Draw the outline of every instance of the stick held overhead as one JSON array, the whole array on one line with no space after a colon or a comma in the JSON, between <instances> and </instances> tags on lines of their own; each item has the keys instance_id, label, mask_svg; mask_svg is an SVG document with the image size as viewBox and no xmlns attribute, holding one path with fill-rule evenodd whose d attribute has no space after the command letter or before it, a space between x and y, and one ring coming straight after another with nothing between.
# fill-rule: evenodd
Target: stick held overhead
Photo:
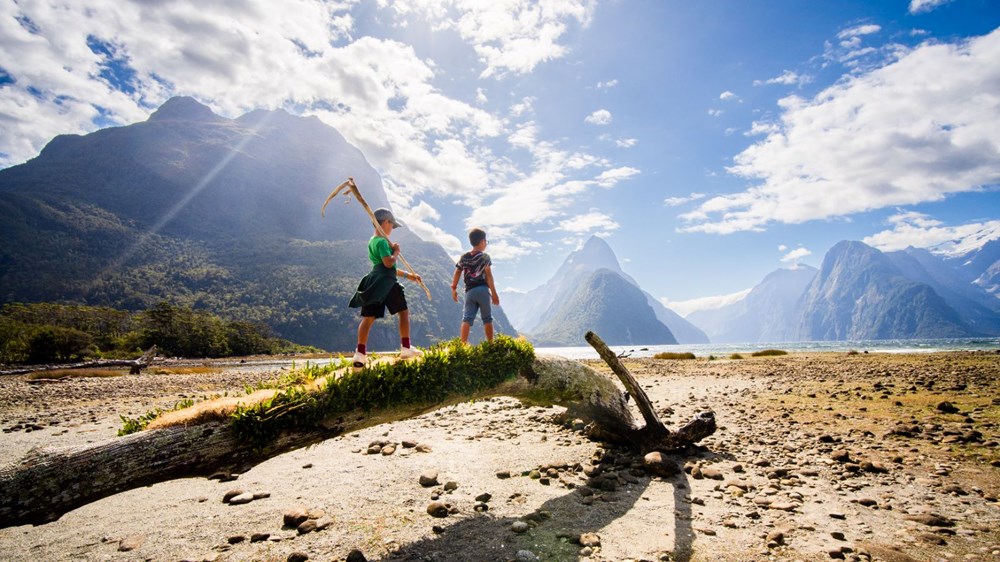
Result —
<instances>
[{"instance_id":1,"label":"stick held overhead","mask_svg":"<svg viewBox=\"0 0 1000 562\"><path fill-rule=\"evenodd\" d=\"M325 217L325 208L337 195L346 190L346 194L349 198L352 194L357 199L369 216L377 232L383 237L387 237L385 233L382 229L372 210L360 192L352 177L349 177L346 181L342 183L332 191L323 204L321 211L321 215ZM417 283L423 288L428 299L432 300L431 293L421 279ZM410 264L403 258L402 254L398 254L399 259L403 262L404 266L410 271L416 273Z\"/></svg>"}]
</instances>

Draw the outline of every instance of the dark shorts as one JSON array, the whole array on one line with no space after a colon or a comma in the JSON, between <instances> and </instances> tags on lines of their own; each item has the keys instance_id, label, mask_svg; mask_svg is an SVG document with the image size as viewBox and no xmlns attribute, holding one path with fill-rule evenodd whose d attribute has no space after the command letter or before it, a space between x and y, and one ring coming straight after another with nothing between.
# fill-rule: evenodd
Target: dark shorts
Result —
<instances>
[{"instance_id":1,"label":"dark shorts","mask_svg":"<svg viewBox=\"0 0 1000 562\"><path fill-rule=\"evenodd\" d=\"M367 317L384 318L386 308L392 316L400 312L408 309L402 285L396 283L390 291L383 302L362 306L360 314L363 317Z\"/></svg>"}]
</instances>

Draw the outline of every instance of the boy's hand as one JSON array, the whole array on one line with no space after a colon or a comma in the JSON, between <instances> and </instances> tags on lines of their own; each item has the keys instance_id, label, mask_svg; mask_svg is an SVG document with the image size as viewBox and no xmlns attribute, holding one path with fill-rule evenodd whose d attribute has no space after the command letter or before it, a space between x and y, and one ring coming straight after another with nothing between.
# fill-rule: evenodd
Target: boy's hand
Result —
<instances>
[{"instance_id":1,"label":"boy's hand","mask_svg":"<svg viewBox=\"0 0 1000 562\"><path fill-rule=\"evenodd\" d=\"M452 293L452 297L455 302L458 302L457 288L453 287L451 289Z\"/></svg>"},{"instance_id":2,"label":"boy's hand","mask_svg":"<svg viewBox=\"0 0 1000 562\"><path fill-rule=\"evenodd\" d=\"M492 304L495 305L499 306L500 305L500 301L499 296L496 292L491 295Z\"/></svg>"},{"instance_id":3,"label":"boy's hand","mask_svg":"<svg viewBox=\"0 0 1000 562\"><path fill-rule=\"evenodd\" d=\"M399 253L400 252L400 248L398 243L393 243L392 242L391 247L392 252L394 255Z\"/></svg>"},{"instance_id":4,"label":"boy's hand","mask_svg":"<svg viewBox=\"0 0 1000 562\"><path fill-rule=\"evenodd\" d=\"M411 272L409 272L409 278L413 281L419 283L422 281L422 277L418 274Z\"/></svg>"}]
</instances>

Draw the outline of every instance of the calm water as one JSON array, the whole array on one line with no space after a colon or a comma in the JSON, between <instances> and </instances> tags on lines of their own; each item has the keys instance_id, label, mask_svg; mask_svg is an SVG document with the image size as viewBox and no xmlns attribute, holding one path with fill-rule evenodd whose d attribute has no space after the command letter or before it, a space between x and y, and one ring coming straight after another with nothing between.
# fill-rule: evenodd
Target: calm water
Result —
<instances>
[{"instance_id":1,"label":"calm water","mask_svg":"<svg viewBox=\"0 0 1000 562\"><path fill-rule=\"evenodd\" d=\"M968 350L1000 350L1000 338L959 338L954 339L900 340L886 340L819 342L747 343L737 344L701 344L608 346L618 354L627 354L633 357L650 357L660 352L692 353L699 357L714 356L718 358L724 358L736 353L744 355L766 349L779 349L791 352L845 352L853 350L860 352L903 353L911 353ZM598 358L597 352L589 346L578 347L536 347L536 353L559 355L571 359L583 359Z\"/></svg>"}]
</instances>

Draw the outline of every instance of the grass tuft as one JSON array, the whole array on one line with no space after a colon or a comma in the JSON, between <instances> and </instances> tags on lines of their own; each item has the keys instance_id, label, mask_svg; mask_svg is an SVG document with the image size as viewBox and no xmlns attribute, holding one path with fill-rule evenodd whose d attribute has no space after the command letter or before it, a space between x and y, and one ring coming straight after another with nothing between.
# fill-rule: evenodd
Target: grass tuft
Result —
<instances>
[{"instance_id":1,"label":"grass tuft","mask_svg":"<svg viewBox=\"0 0 1000 562\"><path fill-rule=\"evenodd\" d=\"M662 360L687 360L696 359L696 357L693 353L689 352L662 352L654 355L652 358Z\"/></svg>"},{"instance_id":2,"label":"grass tuft","mask_svg":"<svg viewBox=\"0 0 1000 562\"><path fill-rule=\"evenodd\" d=\"M776 349L767 349L754 352L751 354L753 357L774 356L781 356L789 354L787 351Z\"/></svg>"}]
</instances>

